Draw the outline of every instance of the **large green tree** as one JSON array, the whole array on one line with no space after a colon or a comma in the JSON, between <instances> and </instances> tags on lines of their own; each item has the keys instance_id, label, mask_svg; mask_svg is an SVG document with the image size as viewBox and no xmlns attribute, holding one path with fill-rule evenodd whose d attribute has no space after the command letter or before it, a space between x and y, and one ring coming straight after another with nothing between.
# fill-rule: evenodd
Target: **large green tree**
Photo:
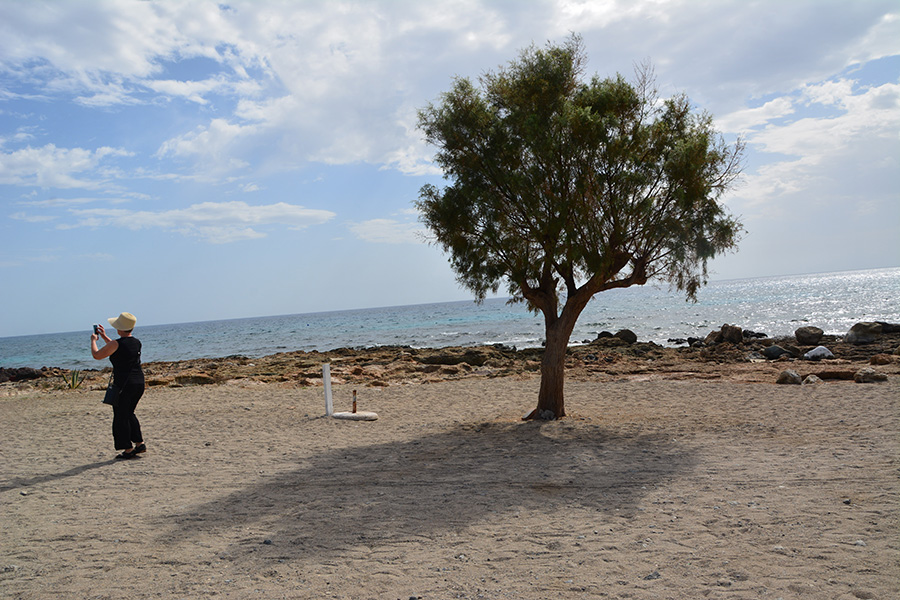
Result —
<instances>
[{"instance_id":1,"label":"large green tree","mask_svg":"<svg viewBox=\"0 0 900 600\"><path fill-rule=\"evenodd\" d=\"M666 280L694 300L699 287L706 283L708 258L735 246L741 227L720 202L741 171L742 143L727 144L714 128L711 115L693 110L685 95L660 100L649 65L638 67L634 84L621 77L583 79L585 56L581 38L573 35L563 44L525 50L507 66L481 76L477 87L468 78L456 77L451 89L419 112L419 126L428 142L437 148L435 159L450 184L445 187L423 186L417 204L424 222L447 252L460 282L482 300L505 282L514 301L522 301L545 318L545 343L537 408L529 416L546 419L564 417L565 354L576 321L590 299L600 291L644 284L652 278Z\"/></svg>"}]
</instances>

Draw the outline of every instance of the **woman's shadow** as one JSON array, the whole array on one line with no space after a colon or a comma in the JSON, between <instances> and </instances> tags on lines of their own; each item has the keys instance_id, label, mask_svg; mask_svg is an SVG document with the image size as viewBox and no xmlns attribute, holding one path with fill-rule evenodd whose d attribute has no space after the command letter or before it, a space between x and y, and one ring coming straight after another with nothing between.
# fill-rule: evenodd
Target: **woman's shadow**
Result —
<instances>
[{"instance_id":1,"label":"woman's shadow","mask_svg":"<svg viewBox=\"0 0 900 600\"><path fill-rule=\"evenodd\" d=\"M53 473L27 478L16 477L5 483L0 483L0 493L20 488L25 488L45 483L79 475L88 471L108 465L112 464L117 461L112 459L81 465L60 473Z\"/></svg>"}]
</instances>

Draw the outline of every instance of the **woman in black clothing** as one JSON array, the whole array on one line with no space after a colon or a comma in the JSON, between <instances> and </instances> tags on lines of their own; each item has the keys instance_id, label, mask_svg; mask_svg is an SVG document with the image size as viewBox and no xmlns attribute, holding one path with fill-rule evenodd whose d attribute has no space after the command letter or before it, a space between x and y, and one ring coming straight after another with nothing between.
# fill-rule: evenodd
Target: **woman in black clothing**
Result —
<instances>
[{"instance_id":1,"label":"woman in black clothing","mask_svg":"<svg viewBox=\"0 0 900 600\"><path fill-rule=\"evenodd\" d=\"M91 351L93 358L100 360L108 357L113 367L112 383L122 390L117 400L113 406L114 414L112 427L115 449L121 451L116 459L131 459L146 451L139 422L134 413L136 407L144 391L145 383L140 361L141 353L141 342L131 334L137 320L131 313L123 312L116 318L108 319L110 325L116 329L119 336L119 340L112 340L106 333L102 325L97 326L98 333L91 335ZM98 349L97 340L102 337L105 343L104 347Z\"/></svg>"}]
</instances>

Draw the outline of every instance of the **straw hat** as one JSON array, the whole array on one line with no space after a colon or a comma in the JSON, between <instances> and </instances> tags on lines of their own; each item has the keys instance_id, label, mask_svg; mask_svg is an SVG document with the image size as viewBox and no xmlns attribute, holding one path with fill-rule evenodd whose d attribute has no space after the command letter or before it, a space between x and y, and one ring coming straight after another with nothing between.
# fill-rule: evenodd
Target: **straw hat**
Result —
<instances>
[{"instance_id":1,"label":"straw hat","mask_svg":"<svg viewBox=\"0 0 900 600\"><path fill-rule=\"evenodd\" d=\"M136 323L136 317L132 314L127 312L123 312L116 318L109 318L108 321L112 327L119 331L131 331L134 327Z\"/></svg>"}]
</instances>

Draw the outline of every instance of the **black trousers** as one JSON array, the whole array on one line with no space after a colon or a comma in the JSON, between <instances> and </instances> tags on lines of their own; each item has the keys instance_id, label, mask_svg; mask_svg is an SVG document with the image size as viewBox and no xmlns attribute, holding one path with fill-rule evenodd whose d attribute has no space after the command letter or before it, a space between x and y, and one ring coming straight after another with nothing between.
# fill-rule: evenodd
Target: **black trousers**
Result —
<instances>
[{"instance_id":1,"label":"black trousers","mask_svg":"<svg viewBox=\"0 0 900 600\"><path fill-rule=\"evenodd\" d=\"M144 392L144 381L138 383L126 384L113 408L114 412L112 426L115 450L127 450L132 448L133 444L141 444L143 440L140 424L134 412L138 403Z\"/></svg>"}]
</instances>

